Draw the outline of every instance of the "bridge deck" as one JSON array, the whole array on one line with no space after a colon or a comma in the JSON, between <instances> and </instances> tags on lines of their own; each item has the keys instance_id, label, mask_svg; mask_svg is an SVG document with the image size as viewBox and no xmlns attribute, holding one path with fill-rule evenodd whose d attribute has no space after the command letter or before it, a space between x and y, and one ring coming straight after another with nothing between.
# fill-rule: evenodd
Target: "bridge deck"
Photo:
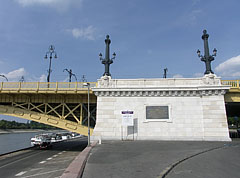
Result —
<instances>
[{"instance_id":1,"label":"bridge deck","mask_svg":"<svg viewBox=\"0 0 240 178\"><path fill-rule=\"evenodd\" d=\"M65 94L76 93L82 94L86 94L88 90L88 88L84 86L84 82L1 82L0 91L0 93L57 93L61 94L61 93ZM97 86L97 83L95 82L89 82L90 84L90 89ZM90 92L92 92L91 89Z\"/></svg>"},{"instance_id":2,"label":"bridge deck","mask_svg":"<svg viewBox=\"0 0 240 178\"><path fill-rule=\"evenodd\" d=\"M0 114L13 116L35 121L46 124L61 128L82 134L87 135L88 127L87 129L88 121L88 110L87 106L88 100L87 94L89 89L83 85L83 82L38 82L2 82L0 88ZM90 91L90 128L91 134L96 121L96 97L91 90ZM90 82L90 89L93 87L96 87L97 82Z\"/></svg>"}]
</instances>

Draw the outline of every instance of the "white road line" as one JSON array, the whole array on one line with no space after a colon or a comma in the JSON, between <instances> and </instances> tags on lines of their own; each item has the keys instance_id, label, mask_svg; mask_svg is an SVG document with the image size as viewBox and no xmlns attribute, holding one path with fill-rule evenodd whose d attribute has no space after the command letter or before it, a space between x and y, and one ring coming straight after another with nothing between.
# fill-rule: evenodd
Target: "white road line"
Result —
<instances>
[{"instance_id":1,"label":"white road line","mask_svg":"<svg viewBox=\"0 0 240 178\"><path fill-rule=\"evenodd\" d=\"M55 170L47 172L36 174L23 177L20 178L26 178L38 176L46 174L50 174L50 173L66 170L64 169L58 169L60 170Z\"/></svg>"},{"instance_id":2,"label":"white road line","mask_svg":"<svg viewBox=\"0 0 240 178\"><path fill-rule=\"evenodd\" d=\"M34 168L29 171L34 171L39 170L44 168Z\"/></svg>"},{"instance_id":3,"label":"white road line","mask_svg":"<svg viewBox=\"0 0 240 178\"><path fill-rule=\"evenodd\" d=\"M54 164L64 162L71 161L73 159L68 159L70 160L64 160L52 162L48 162L47 164L49 165L50 164Z\"/></svg>"},{"instance_id":4,"label":"white road line","mask_svg":"<svg viewBox=\"0 0 240 178\"><path fill-rule=\"evenodd\" d=\"M1 168L5 167L14 163L21 161L30 157L35 156L38 154L42 153L43 152L39 152L35 154L33 154L28 156L17 160L6 164L0 167Z\"/></svg>"},{"instance_id":5,"label":"white road line","mask_svg":"<svg viewBox=\"0 0 240 178\"><path fill-rule=\"evenodd\" d=\"M50 160L54 158L51 157L49 158L45 159L47 160Z\"/></svg>"},{"instance_id":6,"label":"white road line","mask_svg":"<svg viewBox=\"0 0 240 178\"><path fill-rule=\"evenodd\" d=\"M53 155L53 157L57 157L59 155Z\"/></svg>"},{"instance_id":7,"label":"white road line","mask_svg":"<svg viewBox=\"0 0 240 178\"><path fill-rule=\"evenodd\" d=\"M45 163L47 161L40 161L42 162L38 162L41 164Z\"/></svg>"},{"instance_id":8,"label":"white road line","mask_svg":"<svg viewBox=\"0 0 240 178\"><path fill-rule=\"evenodd\" d=\"M19 173L14 176L21 176L27 172L28 171L23 171Z\"/></svg>"},{"instance_id":9,"label":"white road line","mask_svg":"<svg viewBox=\"0 0 240 178\"><path fill-rule=\"evenodd\" d=\"M63 153L61 152L58 153L59 155Z\"/></svg>"}]
</instances>

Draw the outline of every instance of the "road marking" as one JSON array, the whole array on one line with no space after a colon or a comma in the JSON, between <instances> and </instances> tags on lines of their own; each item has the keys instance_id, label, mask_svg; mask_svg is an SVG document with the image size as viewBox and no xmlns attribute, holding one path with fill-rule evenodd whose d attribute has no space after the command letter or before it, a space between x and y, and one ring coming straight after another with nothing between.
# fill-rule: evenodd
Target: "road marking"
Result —
<instances>
[{"instance_id":1,"label":"road marking","mask_svg":"<svg viewBox=\"0 0 240 178\"><path fill-rule=\"evenodd\" d=\"M38 162L41 164L45 163L47 161L40 161L42 162Z\"/></svg>"},{"instance_id":2,"label":"road marking","mask_svg":"<svg viewBox=\"0 0 240 178\"><path fill-rule=\"evenodd\" d=\"M33 154L28 156L17 160L6 164L0 167L1 168L2 168L15 163L21 161L30 157L35 156L38 154L42 153L43 152L39 152L35 154Z\"/></svg>"},{"instance_id":3,"label":"road marking","mask_svg":"<svg viewBox=\"0 0 240 178\"><path fill-rule=\"evenodd\" d=\"M39 170L44 168L34 168L29 171L34 171Z\"/></svg>"},{"instance_id":4,"label":"road marking","mask_svg":"<svg viewBox=\"0 0 240 178\"><path fill-rule=\"evenodd\" d=\"M59 155L63 153L61 152L58 153Z\"/></svg>"},{"instance_id":5,"label":"road marking","mask_svg":"<svg viewBox=\"0 0 240 178\"><path fill-rule=\"evenodd\" d=\"M19 173L14 176L21 176L27 172L28 171L23 171Z\"/></svg>"},{"instance_id":6,"label":"road marking","mask_svg":"<svg viewBox=\"0 0 240 178\"><path fill-rule=\"evenodd\" d=\"M70 160L64 160L52 162L47 163L50 164L54 164L64 162L70 161L69 162L73 159L68 159Z\"/></svg>"},{"instance_id":7,"label":"road marking","mask_svg":"<svg viewBox=\"0 0 240 178\"><path fill-rule=\"evenodd\" d=\"M57 157L59 155L53 155L53 157Z\"/></svg>"},{"instance_id":8,"label":"road marking","mask_svg":"<svg viewBox=\"0 0 240 178\"><path fill-rule=\"evenodd\" d=\"M54 159L51 157L49 158L46 159L49 160Z\"/></svg>"},{"instance_id":9,"label":"road marking","mask_svg":"<svg viewBox=\"0 0 240 178\"><path fill-rule=\"evenodd\" d=\"M42 173L31 175L23 177L20 178L26 178L31 177L38 176L51 173L65 170L66 169L58 169L60 170L56 170Z\"/></svg>"}]
</instances>

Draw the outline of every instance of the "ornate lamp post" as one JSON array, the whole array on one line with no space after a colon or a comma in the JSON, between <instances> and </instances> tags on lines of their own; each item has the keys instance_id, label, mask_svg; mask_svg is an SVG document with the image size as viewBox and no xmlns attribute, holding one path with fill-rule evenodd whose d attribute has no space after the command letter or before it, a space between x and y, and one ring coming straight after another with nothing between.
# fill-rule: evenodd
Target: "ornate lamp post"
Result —
<instances>
[{"instance_id":1,"label":"ornate lamp post","mask_svg":"<svg viewBox=\"0 0 240 178\"><path fill-rule=\"evenodd\" d=\"M47 82L50 82L50 75L52 71L51 68L51 64L52 56L54 55L55 60L57 57L57 55L55 51L54 52L55 48L53 45L50 45L49 50L50 51L46 52L46 54L44 58L47 59L48 59L48 54L49 54L50 61L49 66L48 74L47 78Z\"/></svg>"},{"instance_id":2,"label":"ornate lamp post","mask_svg":"<svg viewBox=\"0 0 240 178\"><path fill-rule=\"evenodd\" d=\"M105 76L111 76L110 72L109 71L110 64L114 63L113 62L113 59L115 59L116 55L115 51L113 54L113 58L110 59L109 56L110 58L110 46L111 40L109 39L109 35L107 35L105 41L106 45L105 58L105 59L102 58L102 54L100 53L99 55L100 59L105 66L105 71L103 75L103 76L107 75Z\"/></svg>"},{"instance_id":3,"label":"ornate lamp post","mask_svg":"<svg viewBox=\"0 0 240 178\"><path fill-rule=\"evenodd\" d=\"M211 61L215 60L214 59L214 55L215 57L217 52L216 48L214 48L213 53L213 55L211 55L209 54L208 39L209 35L208 35L206 30L203 30L203 33L202 38L204 42L204 55L203 57L200 53L200 51L198 48L197 52L198 56L201 60L201 61L205 62L206 70L204 74L210 74L210 73L214 74L214 73L211 69Z\"/></svg>"},{"instance_id":4,"label":"ornate lamp post","mask_svg":"<svg viewBox=\"0 0 240 178\"><path fill-rule=\"evenodd\" d=\"M72 69L68 70L69 69L64 69L63 72L66 71L69 73L69 82L71 82L72 75L73 77L74 75L76 82L77 80L77 79L76 75L72 73Z\"/></svg>"}]
</instances>

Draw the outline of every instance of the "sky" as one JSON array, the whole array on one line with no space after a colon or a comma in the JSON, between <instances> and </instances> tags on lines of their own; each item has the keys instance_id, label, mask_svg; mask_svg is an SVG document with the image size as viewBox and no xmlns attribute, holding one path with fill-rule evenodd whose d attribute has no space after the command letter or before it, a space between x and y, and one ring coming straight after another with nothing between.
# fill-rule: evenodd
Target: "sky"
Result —
<instances>
[{"instance_id":1,"label":"sky","mask_svg":"<svg viewBox=\"0 0 240 178\"><path fill-rule=\"evenodd\" d=\"M9 0L0 2L0 74L5 75L9 81L19 81L23 75L25 82L39 81L46 82L49 59L43 59L50 45L54 45L58 58L52 60L52 70L50 82L68 81L68 73L63 69L72 69L79 82L84 74L88 82L95 82L104 74L104 67L98 56L101 51L105 57L105 41L106 35L110 35L111 43L110 47L111 53L116 52L116 58L110 68L111 78L163 78L163 68L168 68L167 78L189 78L202 77L205 70L205 65L196 54L199 48L203 56L203 41L201 37L205 28L209 36L209 47L211 55L214 48L218 50L217 55L212 63L212 69L216 75L225 79L240 79L240 49L239 45L240 35L239 10L240 0L122 0ZM6 81L5 77L0 77L0 81Z\"/></svg>"}]
</instances>

